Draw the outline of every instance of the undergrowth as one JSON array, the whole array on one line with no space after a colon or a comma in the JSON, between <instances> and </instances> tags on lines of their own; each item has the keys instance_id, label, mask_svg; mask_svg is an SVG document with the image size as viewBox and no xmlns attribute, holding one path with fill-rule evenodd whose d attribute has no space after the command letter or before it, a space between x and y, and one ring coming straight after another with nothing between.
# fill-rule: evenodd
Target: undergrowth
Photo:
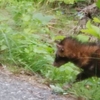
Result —
<instances>
[{"instance_id":1,"label":"undergrowth","mask_svg":"<svg viewBox=\"0 0 100 100\"><path fill-rule=\"evenodd\" d=\"M50 26L53 26L54 24L52 21L56 19L56 14L58 13L54 13L53 15L46 14L37 8L39 6L38 3L37 3L30 1L19 1L21 2L13 1L9 1L5 3L2 0L2 5L1 12L5 12L3 13L2 14L3 18L0 19L1 24L0 29L0 51L1 55L0 60L1 63L15 66L22 67L33 72L37 72L44 76L45 77L50 81L56 84L58 81L60 85L61 84L66 83L68 81L76 79L71 76L70 75L74 69L69 67L74 67L76 66L70 63L64 67L63 66L60 68L59 69L53 66L55 48L55 44L53 43L55 38L54 39L55 34L53 32L50 28ZM76 73L73 74L73 76L77 74L77 70ZM67 73L71 73L69 75L70 77L66 76L69 74ZM6 14L8 15L8 17L3 15ZM70 68L68 70L66 67ZM40 7L42 7L41 4ZM65 70L64 70L65 68L67 69ZM57 23L56 21L55 24Z\"/></svg>"},{"instance_id":2,"label":"undergrowth","mask_svg":"<svg viewBox=\"0 0 100 100\"><path fill-rule=\"evenodd\" d=\"M58 30L61 28L66 27L66 25L70 24L71 21L70 21L63 15L61 11L57 9L56 11L48 7L50 11L44 12L45 11L43 5L44 6L48 4L48 0L46 1L42 0L40 3L40 0L37 0L37 2L33 0L20 0L22 1L16 0L15 1L11 0L6 1L4 0L0 0L0 17L1 15L0 19L0 63L5 64L9 66L16 66L19 68L25 68L26 70L30 70L31 72L35 72L40 74L44 77L46 78L50 85L55 91L64 93L66 92L62 87L67 84L71 83L75 80L76 76L80 71L75 65L70 62L64 65L59 68L53 67L54 55L55 50L56 52L54 40L63 38L63 36L60 36L54 37L58 34L55 34L56 30ZM95 90L99 91L99 86L95 83L99 81L97 81L89 80L89 89L85 88L82 84L86 84L84 83L85 82L77 83L71 88L70 93L77 95L78 97L81 96L83 97L86 96L86 99L91 100L92 96L94 99L92 100L99 100L98 98L99 92L96 92L96 97L95 94ZM89 22L89 26L88 29L92 27ZM79 37L83 38L85 36L81 35ZM88 94L90 94L91 98L88 98ZM83 41L87 41L87 37L86 39L83 39ZM90 92L88 90L94 90ZM98 86L98 88L94 87ZM86 32L83 30L82 30L82 31Z\"/></svg>"}]
</instances>

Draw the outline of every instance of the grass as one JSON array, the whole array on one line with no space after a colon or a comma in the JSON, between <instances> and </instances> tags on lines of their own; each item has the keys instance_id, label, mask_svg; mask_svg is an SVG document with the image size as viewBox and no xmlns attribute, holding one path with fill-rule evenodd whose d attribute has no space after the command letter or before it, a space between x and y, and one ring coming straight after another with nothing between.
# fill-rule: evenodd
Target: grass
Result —
<instances>
[{"instance_id":1,"label":"grass","mask_svg":"<svg viewBox=\"0 0 100 100\"><path fill-rule=\"evenodd\" d=\"M73 16L69 17L69 16L64 15L60 9L55 9L51 8L44 3L42 7L40 4L42 3L38 2L36 3L33 1L22 1L24 0L17 2L18 1L9 0L5 2L5 0L1 0L3 1L0 1L0 48L0 63L7 65L8 67L11 71L16 73L17 71L19 72L18 68L19 69L23 69L31 71L33 73L38 73L45 77L49 84L54 84L50 86L52 88L59 92L66 92L62 89L63 85L65 85L74 81L76 76L79 72L79 68L78 70L75 65L69 62L69 63L59 68L55 68L52 64L54 60L54 52L56 51L56 47L54 41L55 39L59 39L63 38L62 34L67 35L74 32L71 31L72 27L74 28L74 25L76 25L77 21L73 21ZM99 79L90 79L79 83L73 84L72 88L68 90L67 91L77 96L78 97L83 97L87 100L99 100L99 88L100 90L99 83Z\"/></svg>"},{"instance_id":2,"label":"grass","mask_svg":"<svg viewBox=\"0 0 100 100\"><path fill-rule=\"evenodd\" d=\"M100 79L99 79L95 77L88 79L84 81L74 84L73 85L71 89L70 88L70 93L74 94L75 95L79 98L84 98L84 100L100 100L100 95L99 97L100 89Z\"/></svg>"}]
</instances>

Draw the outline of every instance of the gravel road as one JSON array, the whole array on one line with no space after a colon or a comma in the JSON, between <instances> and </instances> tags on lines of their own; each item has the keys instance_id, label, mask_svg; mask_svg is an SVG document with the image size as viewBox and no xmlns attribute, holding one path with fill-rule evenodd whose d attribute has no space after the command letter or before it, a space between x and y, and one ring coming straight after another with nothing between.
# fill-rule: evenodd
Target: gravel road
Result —
<instances>
[{"instance_id":1,"label":"gravel road","mask_svg":"<svg viewBox=\"0 0 100 100\"><path fill-rule=\"evenodd\" d=\"M42 85L33 80L31 83L28 81L26 80L30 77L29 76L27 77L22 75L21 77L20 75L18 76L11 74L9 74L4 71L0 70L0 100L76 100L72 98L59 95L53 94L52 93L51 89L44 85Z\"/></svg>"}]
</instances>

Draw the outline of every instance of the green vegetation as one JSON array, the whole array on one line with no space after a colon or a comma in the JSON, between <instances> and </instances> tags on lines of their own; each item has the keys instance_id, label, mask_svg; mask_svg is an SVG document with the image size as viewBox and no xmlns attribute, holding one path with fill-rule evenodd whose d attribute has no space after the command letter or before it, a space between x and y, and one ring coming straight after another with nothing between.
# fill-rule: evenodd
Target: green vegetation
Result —
<instances>
[{"instance_id":1,"label":"green vegetation","mask_svg":"<svg viewBox=\"0 0 100 100\"><path fill-rule=\"evenodd\" d=\"M92 24L91 21L88 21L86 25L86 29L80 30L83 32L87 33L100 39L100 28L97 26ZM96 23L100 23L100 20L98 18L94 18L93 21Z\"/></svg>"},{"instance_id":2,"label":"green vegetation","mask_svg":"<svg viewBox=\"0 0 100 100\"><path fill-rule=\"evenodd\" d=\"M1 24L0 29L0 54L1 52L0 62L9 66L16 66L21 68L22 67L26 69L27 70L29 70L34 73L34 72L38 72L39 73L48 79L48 81L54 82L55 81L56 81L55 85L59 80L59 84L63 84L67 82L68 80L72 81L76 78L72 78L72 76L70 75L73 70L70 67L70 66L75 67L75 65L71 64L66 65L66 67L70 68L70 71L69 69L65 71L64 72L65 67L61 66L63 67L59 68L59 69L52 66L54 59L55 46L54 41L55 40L58 38L62 38L64 36L55 37L56 35L53 31L49 29L51 25L52 28L54 23L55 25L56 23L55 27L59 27L57 23L58 22L52 22L52 20L57 20L55 19L59 16L56 12L53 14L46 14L40 10L37 6L39 6L39 5L32 1L21 1L19 2L9 1L5 3L2 0L1 5L2 3L1 11L1 15L2 17L0 19ZM71 77L67 77L68 70L70 72L69 76ZM73 76L77 75L79 73L74 73ZM62 77L65 77L63 80Z\"/></svg>"},{"instance_id":3,"label":"green vegetation","mask_svg":"<svg viewBox=\"0 0 100 100\"><path fill-rule=\"evenodd\" d=\"M26 0L0 0L0 63L5 64L9 67L14 67L23 68L32 72L38 73L42 75L49 83L51 87L52 88L57 92L67 93L69 92L79 97L84 97L88 100L100 100L99 96L100 86L99 87L100 80L94 79L92 79L92 78L82 82L76 83L71 88L67 90L63 90L63 86L73 82L75 80L76 76L80 71L75 65L70 62L64 65L59 68L57 68L52 65L54 60L54 54L55 50L56 50L54 41L57 40L61 39L65 37L60 34L64 28L65 31L70 30L71 25L70 27L69 25L76 24L77 22L72 20L74 16L68 16L64 15L62 10L59 8L51 8L52 3L54 3L55 5L56 0ZM87 26L87 29L82 30L82 32L90 33L92 35L98 37L96 38L100 38L99 34L100 30L98 26L94 25L89 21L86 26ZM63 2L66 4L73 4L78 1L82 2L86 0L58 0L57 3L59 4ZM87 42L88 40L88 36L83 34L77 36L78 39L82 39L83 41L81 42ZM95 23L100 23L100 19L94 18ZM86 87L85 86L89 86L89 89ZM72 12L74 12L72 8Z\"/></svg>"},{"instance_id":4,"label":"green vegetation","mask_svg":"<svg viewBox=\"0 0 100 100\"><path fill-rule=\"evenodd\" d=\"M95 78L91 78L87 80L85 80L85 81L74 84L73 83L73 87L69 90L70 92L70 93L74 94L79 98L81 99L84 98L83 100L99 100L100 98L100 93L99 95L100 91L100 79Z\"/></svg>"}]
</instances>

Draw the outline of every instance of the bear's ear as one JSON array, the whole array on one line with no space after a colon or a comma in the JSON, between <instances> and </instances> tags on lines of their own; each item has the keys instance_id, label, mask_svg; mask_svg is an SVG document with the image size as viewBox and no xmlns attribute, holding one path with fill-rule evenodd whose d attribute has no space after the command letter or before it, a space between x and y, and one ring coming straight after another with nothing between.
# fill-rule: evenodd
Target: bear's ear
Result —
<instances>
[{"instance_id":1,"label":"bear's ear","mask_svg":"<svg viewBox=\"0 0 100 100\"><path fill-rule=\"evenodd\" d=\"M64 51L64 47L62 45L58 44L57 45L58 51L59 49L62 53Z\"/></svg>"}]
</instances>

